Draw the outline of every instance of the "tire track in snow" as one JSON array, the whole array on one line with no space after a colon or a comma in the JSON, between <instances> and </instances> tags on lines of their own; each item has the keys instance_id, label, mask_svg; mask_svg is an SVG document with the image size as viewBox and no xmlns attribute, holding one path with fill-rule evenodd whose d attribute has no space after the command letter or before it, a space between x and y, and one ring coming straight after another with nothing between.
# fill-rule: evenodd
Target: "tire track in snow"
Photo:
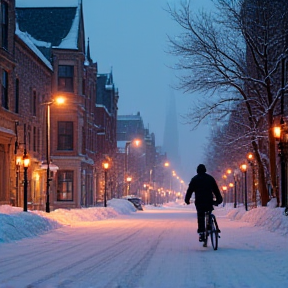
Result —
<instances>
[{"instance_id":1,"label":"tire track in snow","mask_svg":"<svg viewBox=\"0 0 288 288\"><path fill-rule=\"evenodd\" d=\"M7 276L7 272L11 270L10 269L6 271L6 275L0 270L1 272L6 278L1 279L1 283L6 283L14 278L31 273L34 273L35 271L40 269L45 271L45 267L55 263L56 262L63 259L67 256L71 255L71 249L74 248L82 250L78 248L84 247L89 249L89 244L88 246L84 245L91 242L91 238L93 238L93 235L87 235L84 241L82 241L75 245L67 247L68 248L63 249L60 247L58 256L55 257L49 261L45 261L41 266L37 261L45 259L40 249L38 253L33 255L33 261L37 265L32 267L31 266L27 269L22 269L20 273L11 277ZM75 266L79 265L83 263L92 257L97 257L103 254L107 253L107 249L111 249L114 245L118 245L124 241L125 242L130 236L125 235L120 239L118 238L116 243L114 243L107 247L102 251L98 251L92 254L88 254L88 256L81 260L79 260L61 269L59 269L53 273L46 276L30 284L32 288L36 285L40 284L45 281L59 275L65 271L71 269ZM31 254L27 253L27 254L31 261ZM48 249L51 255L51 246L48 245L50 249ZM108 236L112 234L108 230L107 234ZM122 232L129 231L129 229L124 229L125 230ZM22 258L18 258L17 257L16 261ZM56 256L58 251L55 251ZM54 268L57 269L57 267ZM63 253L64 250L64 255Z\"/></svg>"}]
</instances>

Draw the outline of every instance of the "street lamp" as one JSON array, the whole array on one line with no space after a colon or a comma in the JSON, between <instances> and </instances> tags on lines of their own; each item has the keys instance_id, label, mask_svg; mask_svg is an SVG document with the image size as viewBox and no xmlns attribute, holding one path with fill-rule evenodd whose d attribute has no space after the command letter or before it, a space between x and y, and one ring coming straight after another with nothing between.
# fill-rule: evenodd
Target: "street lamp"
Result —
<instances>
[{"instance_id":1,"label":"street lamp","mask_svg":"<svg viewBox=\"0 0 288 288\"><path fill-rule=\"evenodd\" d=\"M57 97L51 101L43 103L42 105L46 105L47 108L46 113L46 156L47 166L47 170L46 193L46 209L45 209L47 213L50 213L50 180L51 182L50 175L50 132L51 134L50 127L50 107L53 103L62 104L66 101L65 100L63 97Z\"/></svg>"},{"instance_id":2,"label":"street lamp","mask_svg":"<svg viewBox=\"0 0 288 288\"><path fill-rule=\"evenodd\" d=\"M16 157L16 195L15 204L18 208L19 202L19 187L20 173L20 169L22 161L22 157L21 156L17 156L19 157Z\"/></svg>"},{"instance_id":3,"label":"street lamp","mask_svg":"<svg viewBox=\"0 0 288 288\"><path fill-rule=\"evenodd\" d=\"M281 126L275 126L273 129L275 139L278 143L278 156L280 157L281 171L281 207L286 207L287 205L287 193L286 188L287 184L286 169L286 161L284 151L283 131L282 126L283 128L284 122L284 121L282 117L281 116L280 125Z\"/></svg>"},{"instance_id":4,"label":"street lamp","mask_svg":"<svg viewBox=\"0 0 288 288\"><path fill-rule=\"evenodd\" d=\"M109 163L107 162L103 162L102 167L103 165L104 170L105 180L104 198L104 207L107 207L107 171L109 168Z\"/></svg>"},{"instance_id":5,"label":"street lamp","mask_svg":"<svg viewBox=\"0 0 288 288\"><path fill-rule=\"evenodd\" d=\"M227 186L225 185L223 186L222 187L222 188L224 196L223 199L224 197L224 205L222 206L225 206L227 200L226 197Z\"/></svg>"},{"instance_id":6,"label":"street lamp","mask_svg":"<svg viewBox=\"0 0 288 288\"><path fill-rule=\"evenodd\" d=\"M170 164L167 160L164 164L165 167L169 167L170 165Z\"/></svg>"},{"instance_id":7,"label":"street lamp","mask_svg":"<svg viewBox=\"0 0 288 288\"><path fill-rule=\"evenodd\" d=\"M135 139L131 141L127 141L125 145L125 153L124 166L125 164L124 169L124 180L126 176L127 177L129 169L128 171L128 162L129 146L132 144L134 144L134 146L139 147L141 144L141 140L137 139ZM127 194L128 196L128 192L127 190Z\"/></svg>"},{"instance_id":8,"label":"street lamp","mask_svg":"<svg viewBox=\"0 0 288 288\"><path fill-rule=\"evenodd\" d=\"M229 184L230 189L231 188L228 195L229 195L229 202L228 200L229 204L232 197L233 189L234 185L231 181Z\"/></svg>"},{"instance_id":9,"label":"street lamp","mask_svg":"<svg viewBox=\"0 0 288 288\"><path fill-rule=\"evenodd\" d=\"M130 187L132 179L132 177L128 176L126 180L127 180L128 185L127 190L127 197L129 195L130 191Z\"/></svg>"},{"instance_id":10,"label":"street lamp","mask_svg":"<svg viewBox=\"0 0 288 288\"><path fill-rule=\"evenodd\" d=\"M234 178L234 208L238 207L237 206L237 188L236 190L237 183L239 180L239 176L240 172L239 169L235 169L234 172L234 176L233 174Z\"/></svg>"},{"instance_id":11,"label":"street lamp","mask_svg":"<svg viewBox=\"0 0 288 288\"><path fill-rule=\"evenodd\" d=\"M247 159L250 166L251 166L252 172L252 203L253 201L256 208L257 206L256 196L255 177L255 165L254 154L251 152L250 151L247 155Z\"/></svg>"},{"instance_id":12,"label":"street lamp","mask_svg":"<svg viewBox=\"0 0 288 288\"><path fill-rule=\"evenodd\" d=\"M24 174L24 200L23 211L27 212L28 193L28 176L27 178L29 163L30 165L30 160L25 150L24 152L23 158Z\"/></svg>"},{"instance_id":13,"label":"street lamp","mask_svg":"<svg viewBox=\"0 0 288 288\"><path fill-rule=\"evenodd\" d=\"M245 210L248 211L247 200L247 166L246 164L242 164L241 166L240 164L240 170L244 173L245 179Z\"/></svg>"}]
</instances>

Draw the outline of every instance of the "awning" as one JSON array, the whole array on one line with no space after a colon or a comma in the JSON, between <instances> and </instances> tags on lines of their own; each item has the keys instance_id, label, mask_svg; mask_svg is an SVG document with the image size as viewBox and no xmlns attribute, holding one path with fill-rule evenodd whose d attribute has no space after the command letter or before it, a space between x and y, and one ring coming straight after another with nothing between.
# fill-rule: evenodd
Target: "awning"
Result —
<instances>
[{"instance_id":1,"label":"awning","mask_svg":"<svg viewBox=\"0 0 288 288\"><path fill-rule=\"evenodd\" d=\"M51 171L55 171L59 170L59 167L56 165L52 163L50 163L49 166L49 170ZM46 162L43 162L40 167L40 169L47 170L48 166Z\"/></svg>"}]
</instances>

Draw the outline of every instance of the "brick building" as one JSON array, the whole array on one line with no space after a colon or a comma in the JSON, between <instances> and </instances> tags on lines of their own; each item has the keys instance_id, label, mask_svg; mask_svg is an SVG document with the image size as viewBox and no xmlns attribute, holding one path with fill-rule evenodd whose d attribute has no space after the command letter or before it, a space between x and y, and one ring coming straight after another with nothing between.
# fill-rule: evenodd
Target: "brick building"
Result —
<instances>
[{"instance_id":1,"label":"brick building","mask_svg":"<svg viewBox=\"0 0 288 288\"><path fill-rule=\"evenodd\" d=\"M108 199L118 196L115 193L117 186L118 170L116 158L117 147L116 134L117 121L118 101L119 96L113 80L113 75L112 71L110 73L97 75L97 85L96 108L96 122L98 126L97 139L97 145L95 165L96 169L96 192L97 202L103 202L104 188L104 172L102 166L103 160L108 160L110 164L110 167L107 173L108 183Z\"/></svg>"},{"instance_id":2,"label":"brick building","mask_svg":"<svg viewBox=\"0 0 288 288\"><path fill-rule=\"evenodd\" d=\"M1 1L1 32L0 43L1 47L0 52L1 94L0 117L0 204L8 204L16 197L14 188L16 183L13 183L13 173L15 173L15 168L12 164L15 159L14 154L15 130L15 121L18 121L18 98L16 101L15 88L15 80L14 71L16 64L14 50L15 44L14 40L15 22L15 0L8 1Z\"/></svg>"},{"instance_id":3,"label":"brick building","mask_svg":"<svg viewBox=\"0 0 288 288\"><path fill-rule=\"evenodd\" d=\"M117 119L117 137L119 152L119 159L122 155L122 162L126 162L126 172L124 168L121 174L125 184L123 188L123 194L126 195L127 191L127 184L126 177L131 175L132 179L130 186L130 193L138 196L142 198L143 202L148 203L160 203L160 194L158 194L158 189L165 187L163 186L169 187L168 169L164 168L164 164L167 160L166 154L162 153L160 148L155 146L155 137L154 133L150 133L148 128L144 128L143 119L139 112L134 115L119 115ZM142 142L137 148L133 143L133 140L138 139ZM168 180L168 184L164 182Z\"/></svg>"},{"instance_id":4,"label":"brick building","mask_svg":"<svg viewBox=\"0 0 288 288\"><path fill-rule=\"evenodd\" d=\"M41 8L15 7L15 0L1 1L1 22L2 28L0 58L2 93L0 111L0 204L23 205L23 165L16 165L16 158L27 151L30 161L30 165L28 169L28 196L29 208L45 210L47 186L47 155L51 157L49 180L49 205L52 210L58 208L71 208L95 205L97 198L96 192L97 188L96 174L102 169L96 166L99 153L106 149L98 137L103 124L100 120L101 109L109 112L105 117L104 123L110 123L106 128L109 144L116 146L116 121L118 93L115 89L113 101L110 106L105 102L100 109L96 106L97 96L96 90L97 82L97 64L90 59L89 43L86 51L82 5L81 1L76 7L53 7ZM54 100L60 95L65 98L65 103L58 106ZM51 117L46 117L49 110ZM50 130L48 124L50 118Z\"/></svg>"}]
</instances>

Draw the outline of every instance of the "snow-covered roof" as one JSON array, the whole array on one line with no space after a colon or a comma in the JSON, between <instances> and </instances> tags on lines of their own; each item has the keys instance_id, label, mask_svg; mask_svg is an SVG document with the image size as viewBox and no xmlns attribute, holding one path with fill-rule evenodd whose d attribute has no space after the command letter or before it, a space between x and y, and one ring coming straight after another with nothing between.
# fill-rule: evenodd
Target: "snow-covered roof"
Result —
<instances>
[{"instance_id":1,"label":"snow-covered roof","mask_svg":"<svg viewBox=\"0 0 288 288\"><path fill-rule=\"evenodd\" d=\"M81 5L79 5L76 11L75 17L72 24L71 28L68 34L62 41L58 47L57 46L53 46L53 48L66 49L77 49L78 47L78 42L79 24L80 6Z\"/></svg>"},{"instance_id":2,"label":"snow-covered roof","mask_svg":"<svg viewBox=\"0 0 288 288\"><path fill-rule=\"evenodd\" d=\"M53 70L53 68L51 64L47 59L41 52L37 47L43 47L47 48L51 47L51 43L46 43L48 42L41 41L34 39L31 35L26 32L23 32L19 30L19 27L17 22L16 24L16 29L15 34L32 50L38 57L49 69Z\"/></svg>"},{"instance_id":3,"label":"snow-covered roof","mask_svg":"<svg viewBox=\"0 0 288 288\"><path fill-rule=\"evenodd\" d=\"M78 50L78 40L81 12L81 5L78 5L60 6L63 0L61 0L56 8L53 6L49 7L38 7L39 5L32 6L28 5L24 6L20 5L16 7L17 22L19 26L19 30L25 33L26 32L32 36L37 41L51 43L51 47L55 49L65 49ZM34 44L37 45L34 40Z\"/></svg>"}]
</instances>

